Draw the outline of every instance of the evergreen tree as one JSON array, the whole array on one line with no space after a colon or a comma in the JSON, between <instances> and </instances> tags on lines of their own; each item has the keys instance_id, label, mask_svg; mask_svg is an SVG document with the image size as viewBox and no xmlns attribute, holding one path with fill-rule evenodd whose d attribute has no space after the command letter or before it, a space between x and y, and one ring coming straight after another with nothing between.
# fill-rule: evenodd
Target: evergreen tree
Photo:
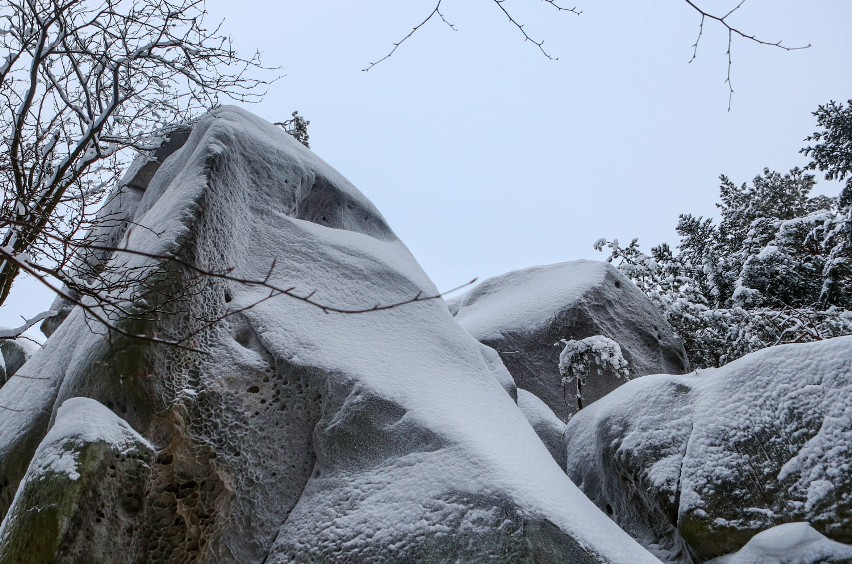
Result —
<instances>
[{"instance_id":1,"label":"evergreen tree","mask_svg":"<svg viewBox=\"0 0 852 564\"><path fill-rule=\"evenodd\" d=\"M842 303L847 308L852 307L852 289L848 284L852 271L852 100L848 100L846 107L833 101L819 107L813 114L817 119L817 124L821 129L808 136L804 141L813 141L817 144L808 146L799 151L814 159L808 164L808 169L824 171L826 180L847 180L838 199L838 204L842 217L826 226L825 243L827 250L820 298L823 303Z\"/></svg>"},{"instance_id":2,"label":"evergreen tree","mask_svg":"<svg viewBox=\"0 0 852 564\"><path fill-rule=\"evenodd\" d=\"M693 367L719 366L755 350L782 343L813 341L852 333L852 261L850 257L850 206L838 198L810 195L815 183L814 176L794 167L787 175L766 169L749 184L737 185L724 175L720 177L720 216L718 226L712 219L681 214L676 228L681 240L675 253L666 243L652 249L650 256L642 252L636 238L626 247L601 239L594 245L598 250L609 247L608 261L614 262L661 310L684 344Z\"/></svg>"}]
</instances>

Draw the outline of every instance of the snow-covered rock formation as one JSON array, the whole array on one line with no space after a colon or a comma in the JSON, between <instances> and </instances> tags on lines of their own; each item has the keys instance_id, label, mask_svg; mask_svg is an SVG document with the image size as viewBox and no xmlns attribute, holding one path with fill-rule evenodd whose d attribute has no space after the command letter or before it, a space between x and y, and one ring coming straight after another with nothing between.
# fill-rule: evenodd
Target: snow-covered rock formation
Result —
<instances>
[{"instance_id":1,"label":"snow-covered rock formation","mask_svg":"<svg viewBox=\"0 0 852 564\"><path fill-rule=\"evenodd\" d=\"M851 336L812 343L778 346L755 352L718 369L700 370L684 376L652 375L632 381L577 414L566 424L568 476L611 518L664 561L700 561L739 550L755 533L790 521L805 521L834 541L852 544L852 341Z\"/></svg>"},{"instance_id":2,"label":"snow-covered rock formation","mask_svg":"<svg viewBox=\"0 0 852 564\"><path fill-rule=\"evenodd\" d=\"M148 155L138 155L125 173L119 186L112 191L97 214L92 227L86 235L85 240L88 244L101 248L92 250L85 255L75 257L77 263L71 266L75 276L84 280L90 280L102 269L113 253L107 249L117 246L128 230L141 200L142 196L162 163L185 143L191 130L188 126L181 126L176 128L166 137L161 140L160 146ZM64 320L73 308L74 302L62 296L57 296L50 308L58 314L48 317L40 326L41 331L49 337ZM63 286L62 292L77 299L76 293L67 286Z\"/></svg>"},{"instance_id":3,"label":"snow-covered rock formation","mask_svg":"<svg viewBox=\"0 0 852 564\"><path fill-rule=\"evenodd\" d=\"M565 425L542 400L530 392L522 389L517 389L517 404L555 460L564 471L566 467L566 454Z\"/></svg>"},{"instance_id":4,"label":"snow-covered rock formation","mask_svg":"<svg viewBox=\"0 0 852 564\"><path fill-rule=\"evenodd\" d=\"M55 422L37 449L0 530L0 562L106 562L122 560L131 532L143 525L141 511L154 456L153 447L111 411L94 400L74 397L66 401L59 407Z\"/></svg>"},{"instance_id":5,"label":"snow-covered rock formation","mask_svg":"<svg viewBox=\"0 0 852 564\"><path fill-rule=\"evenodd\" d=\"M372 204L348 181L281 130L239 109L224 107L198 121L185 145L160 166L136 208L133 235L120 243L145 254L120 254L127 268L148 268L146 308L162 304L163 314L118 323L125 332L183 341L182 348L111 333L107 339L81 308L75 308L38 353L0 391L0 426L0 503L5 539L21 539L22 527L41 527L36 507L55 507L44 519L59 526L37 530L47 560L70 554L79 561L96 561L109 548L124 561L148 560L238 562L369 561L655 562L654 558L594 506L561 471L513 399L514 383L496 355L459 327L440 299L416 301L405 306L359 314L332 313L304 300L342 309L364 309L436 294L436 289ZM29 545L17 541L3 548L8 559L22 558ZM145 492L128 504L116 504L116 492ZM185 264L149 258L175 253ZM56 487L35 488L42 479Z\"/></svg>"},{"instance_id":6,"label":"snow-covered rock formation","mask_svg":"<svg viewBox=\"0 0 852 564\"><path fill-rule=\"evenodd\" d=\"M497 350L518 385L539 397L564 421L577 410L574 387L564 390L559 365L564 340L578 340L598 335L614 340L620 346L631 377L660 373L681 374L688 370L688 362L683 347L659 312L643 293L609 263L580 260L515 271L486 280L462 296L449 301L448 306L460 324L481 342ZM583 392L585 406L626 382L622 375L611 370L590 376Z\"/></svg>"},{"instance_id":7,"label":"snow-covered rock formation","mask_svg":"<svg viewBox=\"0 0 852 564\"><path fill-rule=\"evenodd\" d=\"M758 533L741 549L735 553L714 559L710 563L715 564L826 564L844 564L852 561L852 546L839 543L826 538L804 522L797 522L780 525Z\"/></svg>"}]
</instances>

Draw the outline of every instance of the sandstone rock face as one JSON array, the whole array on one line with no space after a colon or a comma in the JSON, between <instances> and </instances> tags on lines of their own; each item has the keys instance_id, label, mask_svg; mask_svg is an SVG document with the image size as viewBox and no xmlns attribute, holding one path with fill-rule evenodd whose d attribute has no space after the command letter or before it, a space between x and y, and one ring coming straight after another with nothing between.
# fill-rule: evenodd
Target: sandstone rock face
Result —
<instances>
[{"instance_id":1,"label":"sandstone rock face","mask_svg":"<svg viewBox=\"0 0 852 564\"><path fill-rule=\"evenodd\" d=\"M83 256L76 257L76 263L73 267L76 276L85 280L90 280L98 273L114 253L107 249L117 247L122 238L126 236L144 192L162 163L185 143L191 131L187 125L175 129L150 155L140 155L135 159L122 179L121 184L113 191L97 214L93 227L86 235L85 239L88 243L106 249L96 249ZM58 313L46 319L39 327L48 338L64 320L74 307L74 302L62 296L57 296L50 308ZM64 285L62 291L73 296L74 292Z\"/></svg>"},{"instance_id":2,"label":"sandstone rock face","mask_svg":"<svg viewBox=\"0 0 852 564\"><path fill-rule=\"evenodd\" d=\"M561 348L558 341L602 335L614 340L620 345L632 377L660 373L681 374L688 370L688 362L683 347L659 312L640 290L608 263L581 260L516 271L486 280L464 295L447 303L458 322L476 338L497 351L519 387L530 391L541 399L565 422L577 409L573 387L565 393L558 367ZM614 373L604 371L591 375L583 394L586 406L627 381Z\"/></svg>"},{"instance_id":3,"label":"sandstone rock face","mask_svg":"<svg viewBox=\"0 0 852 564\"><path fill-rule=\"evenodd\" d=\"M176 255L184 264L124 253L121 258L129 267L150 269L148 295L118 296L156 305L186 288L175 313L117 322L125 333L182 341L181 348L105 331L76 307L34 358L0 390L0 405L19 408L0 413L0 501L6 534L21 530L22 516L40 500L29 496L32 468L53 441L50 433L67 427L60 405L83 401L88 411L109 410L152 448L134 447L148 464L147 474L118 467L102 477L99 489L108 492L144 483L144 494L131 513L108 514L62 508L56 522L82 520L79 530L94 540L86 556L95 561L106 547L100 539L132 519L137 533L121 549L133 559L192 562L419 561L654 562L653 557L601 513L565 476L513 400L514 384L496 354L477 342L454 321L440 299L360 314L335 313L305 300L344 310L365 309L435 294L437 290L371 203L345 179L283 131L236 108L219 108L196 124L187 142L160 166L139 203L132 222L144 226L120 243L154 256ZM75 449L77 460L110 460L116 450L90 441ZM65 527L47 550L79 545L83 539ZM80 470L79 495L86 497L85 474ZM197 268L211 274L229 271L229 277L199 276Z\"/></svg>"},{"instance_id":4,"label":"sandstone rock face","mask_svg":"<svg viewBox=\"0 0 852 564\"><path fill-rule=\"evenodd\" d=\"M839 543L852 543L852 351L852 336L811 343L779 346L758 351L718 369L709 369L682 376L654 375L634 380L577 414L566 426L568 476L625 530L665 561L702 561L739 550L757 532L791 521L808 521L818 532Z\"/></svg>"}]
</instances>

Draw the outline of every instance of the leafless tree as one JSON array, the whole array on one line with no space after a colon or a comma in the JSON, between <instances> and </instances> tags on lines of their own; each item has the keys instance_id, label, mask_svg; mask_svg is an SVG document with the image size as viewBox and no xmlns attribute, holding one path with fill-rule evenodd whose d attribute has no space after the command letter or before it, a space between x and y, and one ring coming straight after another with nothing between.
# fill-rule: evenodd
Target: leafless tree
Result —
<instances>
[{"instance_id":1,"label":"leafless tree","mask_svg":"<svg viewBox=\"0 0 852 564\"><path fill-rule=\"evenodd\" d=\"M94 229L93 218L136 151L152 150L173 125L186 122L200 111L216 105L222 96L239 101L258 100L267 81L252 76L261 68L257 54L247 58L236 53L228 37L221 34L218 26L207 28L203 0L5 0L0 7L0 91L0 126L5 134L0 141L0 181L4 190L0 213L0 307L8 297L14 281L22 271L50 277L72 288L89 288L89 294L104 295L91 276L86 281L74 277L66 268L79 253L83 234ZM86 244L88 252L103 242L90 240Z\"/></svg>"},{"instance_id":2,"label":"leafless tree","mask_svg":"<svg viewBox=\"0 0 852 564\"><path fill-rule=\"evenodd\" d=\"M253 77L263 68L256 54L248 58L238 55L217 26L206 28L203 0L9 0L0 5L0 47L8 54L0 67L0 126L9 133L0 146L0 181L4 187L0 216L0 307L6 301L16 277L25 272L59 295L53 309L37 314L14 329L0 330L0 339L14 338L38 322L58 314L60 308L81 307L90 328L110 338L117 335L191 349L194 334L223 319L215 314L191 312L191 301L216 279L268 290L262 301L282 295L311 305L327 313L349 314L381 311L440 296L419 294L400 302L348 309L320 302L310 290L276 287L269 282L276 266L273 262L265 279L253 280L236 277L230 270L210 271L183 260L179 249L167 255L153 255L134 250L127 244L135 229L152 229L132 223L132 208L120 199L135 197L120 176L135 155L142 153L141 166L200 112L216 106L222 96L241 102L259 100L268 81ZM161 316L178 314L195 315L193 332L163 336L145 330ZM307 121L296 113L281 126L307 146ZM178 276L182 284L162 283L170 276ZM227 311L226 317L246 308Z\"/></svg>"}]
</instances>

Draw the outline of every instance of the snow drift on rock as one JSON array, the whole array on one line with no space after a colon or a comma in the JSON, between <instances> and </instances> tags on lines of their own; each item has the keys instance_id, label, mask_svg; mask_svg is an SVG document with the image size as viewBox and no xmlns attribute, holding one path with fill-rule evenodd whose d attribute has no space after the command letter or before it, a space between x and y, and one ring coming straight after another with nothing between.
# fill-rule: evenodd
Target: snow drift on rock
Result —
<instances>
[{"instance_id":1,"label":"snow drift on rock","mask_svg":"<svg viewBox=\"0 0 852 564\"><path fill-rule=\"evenodd\" d=\"M804 522L782 524L757 534L740 550L733 554L711 560L712 564L790 564L839 563L852 561L852 546L841 544L826 538Z\"/></svg>"},{"instance_id":2,"label":"snow drift on rock","mask_svg":"<svg viewBox=\"0 0 852 564\"><path fill-rule=\"evenodd\" d=\"M58 411L56 422L37 449L0 530L0 561L7 562L102 562L131 559L126 549L133 546L140 529L141 500L145 494L145 478L150 472L154 448L124 421L98 402L85 398L73 398L64 402Z\"/></svg>"}]
</instances>

